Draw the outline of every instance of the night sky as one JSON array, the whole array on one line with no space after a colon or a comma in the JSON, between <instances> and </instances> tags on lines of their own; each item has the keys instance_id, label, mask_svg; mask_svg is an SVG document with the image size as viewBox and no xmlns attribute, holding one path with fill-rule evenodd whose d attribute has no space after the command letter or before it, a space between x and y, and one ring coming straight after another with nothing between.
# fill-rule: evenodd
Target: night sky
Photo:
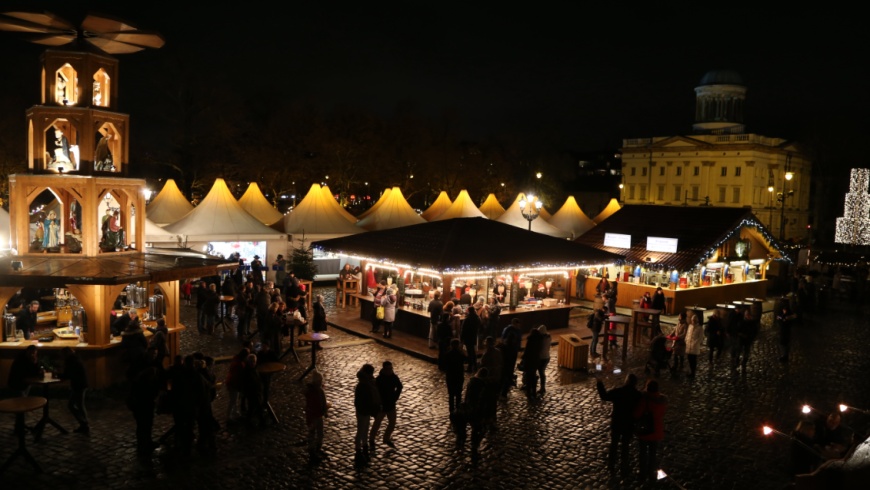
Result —
<instances>
[{"instance_id":1,"label":"night sky","mask_svg":"<svg viewBox=\"0 0 870 490\"><path fill-rule=\"evenodd\" d=\"M868 131L867 35L854 13L829 14L805 10L780 11L717 5L705 7L687 3L677 6L588 6L570 2L485 6L468 2L355 2L339 6L333 2L235 2L235 9L197 2L24 2L30 11L40 6L77 24L87 12L111 14L164 35L167 45L159 50L121 56L121 110L131 114L134 139L144 132L148 122L136 118L148 98L135 95L150 89L136 84L141 74L166 59L179 60L184 69L209 71L212 82L232 87L237 91L264 90L277 97L314 103L325 110L344 103L388 117L401 105L408 105L433 118L446 113L454 116L468 139L515 134L538 139L561 149L589 151L617 149L625 138L690 134L694 113L694 90L703 74L712 69L731 69L742 75L748 88L746 122L748 132L812 143L823 149L826 159L843 168L868 165L857 144ZM5 66L3 85L26 84L33 93L5 110L23 122L23 111L35 103L38 89L36 64L41 47L24 43L16 33L0 32L0 43L8 61L21 69ZM14 10L21 2L3 2L2 11Z\"/></svg>"}]
</instances>

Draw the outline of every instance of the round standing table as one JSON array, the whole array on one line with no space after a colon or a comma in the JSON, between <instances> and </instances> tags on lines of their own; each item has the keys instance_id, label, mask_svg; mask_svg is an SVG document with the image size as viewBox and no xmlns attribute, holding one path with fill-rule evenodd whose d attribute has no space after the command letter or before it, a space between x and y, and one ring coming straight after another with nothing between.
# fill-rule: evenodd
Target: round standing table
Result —
<instances>
[{"instance_id":1,"label":"round standing table","mask_svg":"<svg viewBox=\"0 0 870 490\"><path fill-rule=\"evenodd\" d=\"M299 379L300 383L305 377L308 374L316 368L316 354L320 342L325 341L329 339L329 335L323 333L316 332L312 333L308 333L300 335L297 340L312 344L311 353L311 364L300 377Z\"/></svg>"},{"instance_id":2,"label":"round standing table","mask_svg":"<svg viewBox=\"0 0 870 490\"><path fill-rule=\"evenodd\" d=\"M63 434L68 434L67 430L50 417L49 410L49 405L48 401L43 407L43 415L33 430L34 434L34 438L37 443L41 440L44 429L47 424L54 426L57 430ZM49 389L51 385L60 383L65 381L58 378L48 377L41 377L39 378L29 378L26 380L29 384L42 386L43 396L46 400L50 400L50 393Z\"/></svg>"},{"instance_id":3,"label":"round standing table","mask_svg":"<svg viewBox=\"0 0 870 490\"><path fill-rule=\"evenodd\" d=\"M262 375L267 377L266 383L271 383L271 376L277 373L283 372L286 368L286 365L280 362L267 362L262 364L257 364L257 372ZM280 423L267 397L264 401L268 413L275 423Z\"/></svg>"},{"instance_id":4,"label":"round standing table","mask_svg":"<svg viewBox=\"0 0 870 490\"><path fill-rule=\"evenodd\" d=\"M25 440L26 429L24 419L26 413L42 408L47 405L47 399L43 397L33 397L20 397L8 399L0 401L0 413L11 413L15 414L15 433L18 439L18 448L13 452L0 469L0 475L4 472L18 456L22 456L35 468L37 472L43 472L40 466L26 449Z\"/></svg>"}]
</instances>

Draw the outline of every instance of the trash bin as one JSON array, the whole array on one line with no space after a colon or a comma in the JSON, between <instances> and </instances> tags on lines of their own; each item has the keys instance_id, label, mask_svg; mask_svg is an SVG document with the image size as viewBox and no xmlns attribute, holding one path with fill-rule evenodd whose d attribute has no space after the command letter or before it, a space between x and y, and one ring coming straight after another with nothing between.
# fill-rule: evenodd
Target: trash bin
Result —
<instances>
[{"instance_id":1,"label":"trash bin","mask_svg":"<svg viewBox=\"0 0 870 490\"><path fill-rule=\"evenodd\" d=\"M558 350L558 366L574 370L587 370L587 363L589 352L589 344L575 334L560 335Z\"/></svg>"}]
</instances>

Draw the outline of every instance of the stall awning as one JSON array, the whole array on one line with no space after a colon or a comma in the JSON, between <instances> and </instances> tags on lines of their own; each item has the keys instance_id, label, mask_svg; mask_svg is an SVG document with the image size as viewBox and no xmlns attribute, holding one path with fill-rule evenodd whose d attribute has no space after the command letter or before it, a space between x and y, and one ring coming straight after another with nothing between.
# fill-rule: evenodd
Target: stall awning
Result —
<instances>
[{"instance_id":1,"label":"stall awning","mask_svg":"<svg viewBox=\"0 0 870 490\"><path fill-rule=\"evenodd\" d=\"M491 269L505 270L513 268L534 267L561 267L572 268L603 264L622 263L624 256L566 240L528 231L511 225L477 217L473 218L456 218L378 231L373 231L351 236L313 242L312 246L328 252L350 255L364 258L445 272L458 272L470 270Z\"/></svg>"}]
</instances>

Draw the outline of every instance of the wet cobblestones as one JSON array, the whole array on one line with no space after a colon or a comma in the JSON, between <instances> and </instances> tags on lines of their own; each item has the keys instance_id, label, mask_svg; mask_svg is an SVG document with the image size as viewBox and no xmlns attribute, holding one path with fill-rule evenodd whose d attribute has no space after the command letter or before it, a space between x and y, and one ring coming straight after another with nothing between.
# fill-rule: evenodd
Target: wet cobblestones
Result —
<instances>
[{"instance_id":1,"label":"wet cobblestones","mask_svg":"<svg viewBox=\"0 0 870 490\"><path fill-rule=\"evenodd\" d=\"M299 349L301 364L287 357L288 370L273 379L272 402L281 424L253 430L242 425L222 427L215 459L196 454L186 463L174 457L171 445L163 448L148 462L135 458L133 420L123 403L124 387L90 393L86 403L93 423L90 438L76 434L61 435L49 426L41 443L28 442L28 447L46 470L37 476L24 461L16 461L1 478L3 488L86 488L90 490L126 488L199 488L266 489L277 488L458 489L462 488L501 489L528 488L571 489L638 488L633 475L611 474L605 466L610 405L599 401L591 375L571 373L560 377L554 346L547 395L541 402L529 403L516 390L499 406L498 429L484 440L481 462L472 465L469 451L456 452L448 421L446 387L435 365L330 327L332 338L318 357L319 370L324 373L326 393L334 407L326 424L324 448L328 456L320 465L310 466L305 446L300 375L310 362L308 349ZM779 364L775 333L769 325L762 329L745 376L731 376L724 356L712 371L706 364L706 350L700 355L698 377L663 377L662 390L671 400L666 419L666 438L660 448L660 466L685 489L784 488L788 483L788 440L762 438L760 428L764 422L788 432L800 418L799 405L806 402L825 412L842 400L859 407L870 407L870 365L867 309L835 302L827 313L801 325L794 333L791 363ZM369 464L358 468L353 462L353 436L355 429L353 393L358 367L367 361L377 366L389 358L406 387L398 404L399 420L394 437L396 450L380 444ZM217 357L234 355L239 345L231 336L203 338L192 328L181 335L182 352L198 350ZM15 446L11 417L0 418L0 458L5 459ZM52 400L52 416L67 428L75 426L61 395ZM645 356L631 354L626 367L644 379ZM171 416L158 415L155 422L155 439L171 426ZM224 421L226 397L222 390L213 408L220 421ZM620 383L624 375L604 375L608 387ZM218 380L225 376L226 363L217 363ZM846 423L866 426L869 420L851 419ZM184 316L191 316L192 307L185 307Z\"/></svg>"}]
</instances>

